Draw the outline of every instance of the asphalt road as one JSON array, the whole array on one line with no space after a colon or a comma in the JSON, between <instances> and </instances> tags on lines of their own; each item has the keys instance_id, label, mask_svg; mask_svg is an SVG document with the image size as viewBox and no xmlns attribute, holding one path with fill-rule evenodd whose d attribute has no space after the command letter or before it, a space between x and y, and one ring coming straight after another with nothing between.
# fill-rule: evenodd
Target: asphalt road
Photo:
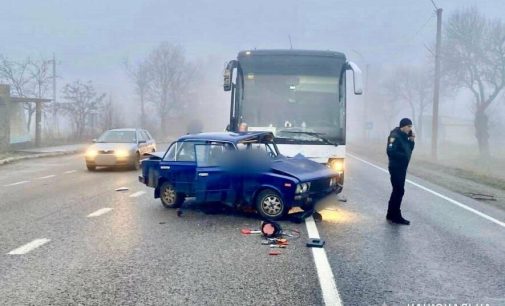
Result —
<instances>
[{"instance_id":1,"label":"asphalt road","mask_svg":"<svg viewBox=\"0 0 505 306\"><path fill-rule=\"evenodd\" d=\"M412 226L397 226L387 223L384 217L390 189L388 175L379 169L355 158L348 158L344 194L349 201L343 203L333 199L321 205L323 221L316 224L318 233L326 242L325 248L313 251L305 246L309 229L314 237L311 220L308 225L282 222L283 227L299 230L301 235L277 256L268 256L269 247L261 244L261 237L239 233L242 228L258 229L259 221L252 215L219 213L207 214L188 202L181 217L176 216L175 211L164 209L152 195L152 190L137 182L138 171L104 169L96 172L87 172L81 155L27 161L0 167L0 305L308 305L341 303L345 305L404 305L410 303L480 303L492 305L505 305L505 212L453 193L411 177L419 186L407 184L403 212L412 222ZM114 191L119 187L129 187L126 191Z\"/></svg>"}]
</instances>

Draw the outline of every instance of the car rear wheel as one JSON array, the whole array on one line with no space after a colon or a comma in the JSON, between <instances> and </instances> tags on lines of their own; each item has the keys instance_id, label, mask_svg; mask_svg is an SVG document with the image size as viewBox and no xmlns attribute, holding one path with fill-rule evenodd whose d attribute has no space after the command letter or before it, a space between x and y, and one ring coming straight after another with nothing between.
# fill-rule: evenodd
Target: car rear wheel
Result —
<instances>
[{"instance_id":1,"label":"car rear wheel","mask_svg":"<svg viewBox=\"0 0 505 306\"><path fill-rule=\"evenodd\" d=\"M96 165L90 164L86 164L88 171L95 171L96 169Z\"/></svg>"},{"instance_id":2,"label":"car rear wheel","mask_svg":"<svg viewBox=\"0 0 505 306\"><path fill-rule=\"evenodd\" d=\"M282 198L279 193L274 190L270 189L262 190L258 195L256 199L256 208L259 214L264 218L274 220L279 219L286 215L287 211L287 208Z\"/></svg>"},{"instance_id":3,"label":"car rear wheel","mask_svg":"<svg viewBox=\"0 0 505 306\"><path fill-rule=\"evenodd\" d=\"M177 208L181 206L185 199L185 198L184 194L179 193L178 194L173 185L168 182L165 182L161 185L160 190L160 197L162 204L165 208Z\"/></svg>"}]
</instances>

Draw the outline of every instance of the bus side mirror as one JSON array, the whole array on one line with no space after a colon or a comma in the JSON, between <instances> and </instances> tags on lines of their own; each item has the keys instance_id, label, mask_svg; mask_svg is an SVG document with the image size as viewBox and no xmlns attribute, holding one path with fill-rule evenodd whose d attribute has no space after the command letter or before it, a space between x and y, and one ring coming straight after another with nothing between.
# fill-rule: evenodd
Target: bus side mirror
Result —
<instances>
[{"instance_id":1,"label":"bus side mirror","mask_svg":"<svg viewBox=\"0 0 505 306\"><path fill-rule=\"evenodd\" d=\"M355 95L362 95L363 93L363 88L362 73L360 69L355 63L348 61L347 64L347 70L352 70L353 74L353 78L354 92Z\"/></svg>"},{"instance_id":2,"label":"bus side mirror","mask_svg":"<svg viewBox=\"0 0 505 306\"><path fill-rule=\"evenodd\" d=\"M233 76L233 69L237 66L238 62L235 60L233 60L229 62L226 67L223 74L223 87L224 91L229 91L232 89L233 83L232 84Z\"/></svg>"}]
</instances>

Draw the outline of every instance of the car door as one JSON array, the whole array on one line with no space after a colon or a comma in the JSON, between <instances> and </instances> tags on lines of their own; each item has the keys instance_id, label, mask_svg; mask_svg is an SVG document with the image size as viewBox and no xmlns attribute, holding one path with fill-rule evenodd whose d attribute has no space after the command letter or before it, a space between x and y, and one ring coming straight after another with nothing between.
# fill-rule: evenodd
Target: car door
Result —
<instances>
[{"instance_id":1,"label":"car door","mask_svg":"<svg viewBox=\"0 0 505 306\"><path fill-rule=\"evenodd\" d=\"M229 195L231 187L231 177L229 172L221 166L220 160L226 151L225 143L218 143L205 144L199 144L195 145L196 159L195 183L194 185L196 196L196 200L199 202L225 202L229 203Z\"/></svg>"},{"instance_id":2,"label":"car door","mask_svg":"<svg viewBox=\"0 0 505 306\"><path fill-rule=\"evenodd\" d=\"M160 164L160 176L165 179L171 182L176 190L191 197L194 192L193 184L195 175L196 161L194 154L194 148L195 142L189 141L185 141L181 142L176 142L171 145Z\"/></svg>"}]
</instances>

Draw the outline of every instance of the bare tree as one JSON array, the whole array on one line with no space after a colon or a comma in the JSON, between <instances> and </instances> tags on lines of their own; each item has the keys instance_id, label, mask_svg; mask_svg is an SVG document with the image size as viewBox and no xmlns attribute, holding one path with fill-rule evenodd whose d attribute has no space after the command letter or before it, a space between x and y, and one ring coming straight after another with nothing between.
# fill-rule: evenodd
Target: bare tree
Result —
<instances>
[{"instance_id":1,"label":"bare tree","mask_svg":"<svg viewBox=\"0 0 505 306\"><path fill-rule=\"evenodd\" d=\"M29 60L29 67L28 71L30 76L30 85L29 92L31 97L40 98L44 98L49 88L49 85L52 79L51 62L42 58L38 60ZM44 104L42 108L42 114L44 117L43 121L47 123L47 109ZM28 126L30 126L31 121L33 112L30 113L31 109L29 109L29 121ZM30 104L36 111L36 104L34 108L32 104Z\"/></svg>"},{"instance_id":2,"label":"bare tree","mask_svg":"<svg viewBox=\"0 0 505 306\"><path fill-rule=\"evenodd\" d=\"M135 90L140 100L140 126L145 129L146 121L146 102L151 79L151 74L149 70L149 66L147 61L144 60L132 65L130 65L128 61L125 61L125 68L130 78L133 82L135 87Z\"/></svg>"},{"instance_id":3,"label":"bare tree","mask_svg":"<svg viewBox=\"0 0 505 306\"><path fill-rule=\"evenodd\" d=\"M63 88L63 98L65 102L61 103L60 106L64 113L68 115L71 120L74 132L74 136L78 139L82 139L86 132L86 128L94 128L93 123L90 124L89 121L94 121L95 116L102 106L102 103L105 97L105 94L99 95L96 92L91 82L83 83L79 80L70 84L66 84Z\"/></svg>"},{"instance_id":4,"label":"bare tree","mask_svg":"<svg viewBox=\"0 0 505 306\"><path fill-rule=\"evenodd\" d=\"M386 92L389 97L398 99L401 103L405 103L409 105L413 119L416 119L416 123L419 139L422 139L423 123L423 119L426 109L432 102L432 76L430 71L423 66L401 66L396 68L386 80L386 84L385 86Z\"/></svg>"},{"instance_id":5,"label":"bare tree","mask_svg":"<svg viewBox=\"0 0 505 306\"><path fill-rule=\"evenodd\" d=\"M20 97L28 97L31 85L31 76L29 71L31 60L28 58L20 62L11 61L5 57L0 56L0 79L1 79L11 86L11 90L13 95ZM36 109L34 103L25 103L24 107L28 114L27 127L28 132L31 126L31 121L34 113Z\"/></svg>"},{"instance_id":6,"label":"bare tree","mask_svg":"<svg viewBox=\"0 0 505 306\"><path fill-rule=\"evenodd\" d=\"M488 116L486 111L492 103L496 101L505 86L505 24L500 20L491 20L480 14L476 8L473 8L455 12L449 19L445 28L445 45L443 55L443 64L449 79L453 81L453 85L470 90L474 98L474 124L480 153L484 156L489 156L489 135Z\"/></svg>"},{"instance_id":7,"label":"bare tree","mask_svg":"<svg viewBox=\"0 0 505 306\"><path fill-rule=\"evenodd\" d=\"M101 130L107 130L120 127L122 124L121 116L121 112L114 102L111 96L109 95L108 99L102 102L99 108L99 126Z\"/></svg>"},{"instance_id":8,"label":"bare tree","mask_svg":"<svg viewBox=\"0 0 505 306\"><path fill-rule=\"evenodd\" d=\"M162 43L155 49L150 54L147 61L149 68L150 81L149 92L150 99L155 105L159 116L162 133L167 131L169 118L174 116L186 109L189 101L187 98L193 76L196 70L195 65L193 65L186 60L182 47L172 45L168 43Z\"/></svg>"}]
</instances>

